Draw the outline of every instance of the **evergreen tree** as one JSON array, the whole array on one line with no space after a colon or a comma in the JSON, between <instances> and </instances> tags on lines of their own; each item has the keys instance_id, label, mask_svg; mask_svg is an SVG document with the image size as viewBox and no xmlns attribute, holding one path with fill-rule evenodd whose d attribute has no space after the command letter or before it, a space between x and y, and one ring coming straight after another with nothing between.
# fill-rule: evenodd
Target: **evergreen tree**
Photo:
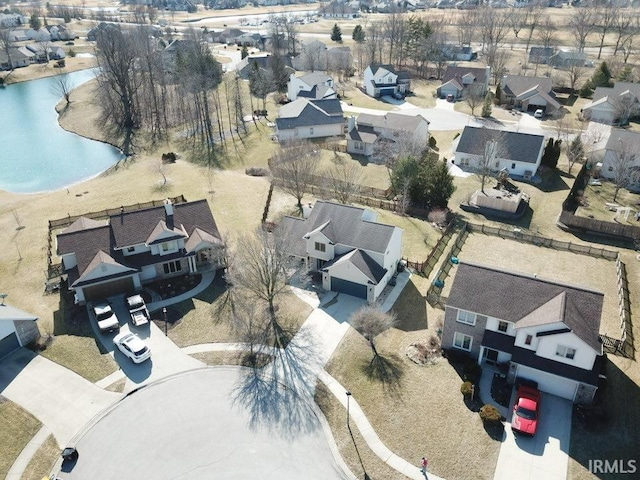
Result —
<instances>
[{"instance_id":1,"label":"evergreen tree","mask_svg":"<svg viewBox=\"0 0 640 480\"><path fill-rule=\"evenodd\" d=\"M354 29L352 35L352 39L358 43L363 43L365 40L365 32L361 25L359 23Z\"/></svg>"},{"instance_id":2,"label":"evergreen tree","mask_svg":"<svg viewBox=\"0 0 640 480\"><path fill-rule=\"evenodd\" d=\"M541 161L541 164L550 168L555 168L552 165L553 161L552 161L554 146L554 140L550 137L545 148Z\"/></svg>"},{"instance_id":3,"label":"evergreen tree","mask_svg":"<svg viewBox=\"0 0 640 480\"><path fill-rule=\"evenodd\" d=\"M289 77L283 57L276 51L271 58L270 67L275 88L279 92L286 92L288 84Z\"/></svg>"},{"instance_id":4,"label":"evergreen tree","mask_svg":"<svg viewBox=\"0 0 640 480\"><path fill-rule=\"evenodd\" d=\"M37 30L41 28L41 22L37 15L38 14L33 13L30 18L29 22L30 28L34 29L32 30Z\"/></svg>"},{"instance_id":5,"label":"evergreen tree","mask_svg":"<svg viewBox=\"0 0 640 480\"><path fill-rule=\"evenodd\" d=\"M427 157L421 162L419 171L409 190L412 205L428 208L445 208L451 196L455 190L452 176L449 172L446 164L432 157Z\"/></svg>"},{"instance_id":6,"label":"evergreen tree","mask_svg":"<svg viewBox=\"0 0 640 480\"><path fill-rule=\"evenodd\" d=\"M248 49L246 45L243 45L241 52L241 59L242 59L246 58L249 54Z\"/></svg>"},{"instance_id":7,"label":"evergreen tree","mask_svg":"<svg viewBox=\"0 0 640 480\"><path fill-rule=\"evenodd\" d=\"M623 69L618 76L618 80L624 82L633 82L634 80L633 76L633 72L630 66L626 65Z\"/></svg>"},{"instance_id":8,"label":"evergreen tree","mask_svg":"<svg viewBox=\"0 0 640 480\"><path fill-rule=\"evenodd\" d=\"M499 104L501 101L501 87L499 82L496 87L496 90L495 97Z\"/></svg>"},{"instance_id":9,"label":"evergreen tree","mask_svg":"<svg viewBox=\"0 0 640 480\"><path fill-rule=\"evenodd\" d=\"M491 92L487 92L483 105L481 113L482 118L487 118L491 116L492 112L492 96Z\"/></svg>"},{"instance_id":10,"label":"evergreen tree","mask_svg":"<svg viewBox=\"0 0 640 480\"><path fill-rule=\"evenodd\" d=\"M613 82L611 80L612 76L607 64L603 61L598 68L594 73L591 80L591 88L602 87L609 87L613 86Z\"/></svg>"},{"instance_id":11,"label":"evergreen tree","mask_svg":"<svg viewBox=\"0 0 640 480\"><path fill-rule=\"evenodd\" d=\"M341 43L342 41L342 35L341 30L337 23L336 22L333 27L331 34L331 39L332 41Z\"/></svg>"}]
</instances>

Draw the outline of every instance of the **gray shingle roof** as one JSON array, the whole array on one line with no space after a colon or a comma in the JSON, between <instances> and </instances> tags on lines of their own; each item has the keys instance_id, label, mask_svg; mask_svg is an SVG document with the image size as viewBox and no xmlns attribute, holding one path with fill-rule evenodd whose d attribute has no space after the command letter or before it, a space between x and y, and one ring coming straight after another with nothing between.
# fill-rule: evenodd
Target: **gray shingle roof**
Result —
<instances>
[{"instance_id":1,"label":"gray shingle roof","mask_svg":"<svg viewBox=\"0 0 640 480\"><path fill-rule=\"evenodd\" d=\"M601 352L599 334L604 294L573 286L560 284L519 273L510 272L470 263L459 263L448 300L449 306L490 316L515 323L517 329L519 321L562 294L566 295L559 316L567 327L596 351Z\"/></svg>"},{"instance_id":2,"label":"gray shingle roof","mask_svg":"<svg viewBox=\"0 0 640 480\"><path fill-rule=\"evenodd\" d=\"M486 77L486 69L484 68L456 67L454 66L448 66L444 76L442 80L442 85L450 80L455 79L463 86L462 77L469 73L473 74L475 78L474 84L484 84Z\"/></svg>"},{"instance_id":3,"label":"gray shingle roof","mask_svg":"<svg viewBox=\"0 0 640 480\"><path fill-rule=\"evenodd\" d=\"M363 220L362 217L365 210L362 208L318 200L315 204L309 217L303 221L297 218L284 216L283 226L294 240L293 251L298 252L305 252L300 256L306 256L305 245L302 237L324 225L323 233L331 237L332 241L346 246L384 254L395 230L394 226ZM297 238L302 247L294 245ZM331 231L328 230L326 224L330 224Z\"/></svg>"},{"instance_id":4,"label":"gray shingle roof","mask_svg":"<svg viewBox=\"0 0 640 480\"><path fill-rule=\"evenodd\" d=\"M541 91L548 93L552 91L552 79L545 77L533 77L514 75L508 75L503 80L503 92L509 95L517 96L524 92L529 90L534 87L538 86Z\"/></svg>"},{"instance_id":5,"label":"gray shingle roof","mask_svg":"<svg viewBox=\"0 0 640 480\"><path fill-rule=\"evenodd\" d=\"M70 283L82 275L100 251L106 253L116 262L126 266L135 266L139 255L125 257L119 249L140 244L144 244L161 221L166 221L165 206L160 206L133 211L111 216L108 225L82 230L76 230L60 233L57 237L57 251L59 255L75 253L77 263L76 273L69 272ZM177 226L182 225L190 237L197 228L217 238L221 238L206 199L174 205L173 223ZM169 260L165 255L162 260Z\"/></svg>"},{"instance_id":6,"label":"gray shingle roof","mask_svg":"<svg viewBox=\"0 0 640 480\"><path fill-rule=\"evenodd\" d=\"M371 284L377 284L383 279L387 272L387 270L377 264L373 258L365 252L359 249L355 249L335 258L323 266L322 271L329 271L333 265L345 262L349 262L366 276Z\"/></svg>"},{"instance_id":7,"label":"gray shingle roof","mask_svg":"<svg viewBox=\"0 0 640 480\"><path fill-rule=\"evenodd\" d=\"M370 64L369 67L374 75L376 74L379 69L384 69L392 73L396 74L395 70L392 65L388 64Z\"/></svg>"},{"instance_id":8,"label":"gray shingle roof","mask_svg":"<svg viewBox=\"0 0 640 480\"><path fill-rule=\"evenodd\" d=\"M640 152L640 133L622 129L613 128L608 138L606 145L606 149L618 152L625 148L630 148L634 152Z\"/></svg>"},{"instance_id":9,"label":"gray shingle roof","mask_svg":"<svg viewBox=\"0 0 640 480\"><path fill-rule=\"evenodd\" d=\"M455 152L477 155L484 155L486 143L492 140L497 140L499 143L499 153L497 157L516 161L535 164L537 160L540 150L544 144L545 137L541 135L490 129L482 127L476 127L466 126L461 136Z\"/></svg>"},{"instance_id":10,"label":"gray shingle roof","mask_svg":"<svg viewBox=\"0 0 640 480\"><path fill-rule=\"evenodd\" d=\"M343 123L344 119L341 105L339 99L308 100L304 98L298 98L298 99L284 106L280 110L280 117L276 119L276 125L278 130L283 130L292 129L298 127L322 125Z\"/></svg>"}]
</instances>

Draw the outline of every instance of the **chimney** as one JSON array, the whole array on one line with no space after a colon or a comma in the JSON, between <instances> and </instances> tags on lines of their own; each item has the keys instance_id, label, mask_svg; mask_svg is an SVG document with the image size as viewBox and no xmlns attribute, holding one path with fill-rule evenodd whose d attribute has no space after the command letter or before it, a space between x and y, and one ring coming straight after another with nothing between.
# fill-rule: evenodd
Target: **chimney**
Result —
<instances>
[{"instance_id":1,"label":"chimney","mask_svg":"<svg viewBox=\"0 0 640 480\"><path fill-rule=\"evenodd\" d=\"M173 228L173 218L174 212L173 205L169 199L165 199L163 203L164 203L165 212L166 216L166 223L169 228Z\"/></svg>"}]
</instances>

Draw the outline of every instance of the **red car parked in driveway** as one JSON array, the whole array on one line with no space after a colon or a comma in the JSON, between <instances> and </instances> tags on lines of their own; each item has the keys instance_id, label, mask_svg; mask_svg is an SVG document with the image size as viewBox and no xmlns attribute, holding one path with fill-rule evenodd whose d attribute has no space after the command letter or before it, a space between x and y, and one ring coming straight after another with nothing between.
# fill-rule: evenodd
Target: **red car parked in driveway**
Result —
<instances>
[{"instance_id":1,"label":"red car parked in driveway","mask_svg":"<svg viewBox=\"0 0 640 480\"><path fill-rule=\"evenodd\" d=\"M537 430L540 409L541 397L541 393L536 389L522 384L518 389L512 420L512 428L514 431L533 436Z\"/></svg>"}]
</instances>

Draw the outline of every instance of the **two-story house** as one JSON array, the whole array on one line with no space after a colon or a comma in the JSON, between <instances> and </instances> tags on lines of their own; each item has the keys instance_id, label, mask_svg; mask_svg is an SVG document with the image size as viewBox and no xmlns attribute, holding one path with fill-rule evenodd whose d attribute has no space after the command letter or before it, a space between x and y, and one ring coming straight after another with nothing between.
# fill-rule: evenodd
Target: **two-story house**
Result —
<instances>
[{"instance_id":1,"label":"two-story house","mask_svg":"<svg viewBox=\"0 0 640 480\"><path fill-rule=\"evenodd\" d=\"M437 93L440 98L447 98L450 94L453 99L458 99L463 97L467 93L484 97L488 90L489 80L491 77L491 67L479 68L448 66L442 81L441 86L437 88Z\"/></svg>"},{"instance_id":2,"label":"two-story house","mask_svg":"<svg viewBox=\"0 0 640 480\"><path fill-rule=\"evenodd\" d=\"M324 138L344 135L344 117L342 108L339 99L309 100L305 98L298 99L281 107L279 111L279 115L275 122L277 139L281 142L314 138Z\"/></svg>"},{"instance_id":3,"label":"two-story house","mask_svg":"<svg viewBox=\"0 0 640 480\"><path fill-rule=\"evenodd\" d=\"M290 243L291 255L304 259L308 271L314 272L318 271L322 272L322 283L324 289L343 293L365 299L369 302L375 302L389 281L397 271L398 264L401 259L403 230L397 227L376 222L378 214L367 209L323 201L317 201L306 219L286 216L281 223Z\"/></svg>"},{"instance_id":4,"label":"two-story house","mask_svg":"<svg viewBox=\"0 0 640 480\"><path fill-rule=\"evenodd\" d=\"M334 88L334 83L332 77L318 72L311 72L298 77L294 74L290 75L287 94L289 100L293 101L300 97L308 98L314 100L333 98L337 98L337 94Z\"/></svg>"},{"instance_id":5,"label":"two-story house","mask_svg":"<svg viewBox=\"0 0 640 480\"><path fill-rule=\"evenodd\" d=\"M81 217L57 235L57 253L61 257L70 290L74 291L77 304L140 289L144 283L164 278L188 274L219 267L220 252L223 242L206 200L172 204L168 199L163 206L124 211L101 221Z\"/></svg>"},{"instance_id":6,"label":"two-story house","mask_svg":"<svg viewBox=\"0 0 640 480\"><path fill-rule=\"evenodd\" d=\"M495 172L504 170L512 177L520 177L528 181L535 176L540 165L545 145L545 136L542 135L477 127L465 126L463 132L454 148L454 162L464 170L472 171L485 167L487 147L489 142L495 142L495 157L490 165L486 165Z\"/></svg>"},{"instance_id":7,"label":"two-story house","mask_svg":"<svg viewBox=\"0 0 640 480\"><path fill-rule=\"evenodd\" d=\"M446 305L442 344L443 348L466 352L480 364L509 364L508 380L513 383L518 377L536 381L540 390L568 399L576 403L590 403L597 389L603 358L603 352L599 332L604 294L579 287L557 283L528 275L470 263L460 263L456 268L455 276Z\"/></svg>"},{"instance_id":8,"label":"two-story house","mask_svg":"<svg viewBox=\"0 0 640 480\"><path fill-rule=\"evenodd\" d=\"M397 73L391 65L372 64L367 67L363 74L365 92L370 96L376 98L387 95L393 95L396 93L406 94L410 92L411 86L410 77L406 71L398 71Z\"/></svg>"},{"instance_id":9,"label":"two-story house","mask_svg":"<svg viewBox=\"0 0 640 480\"><path fill-rule=\"evenodd\" d=\"M582 108L581 112L583 119L596 122L608 124L626 124L630 118L637 116L640 112L640 85L635 83L627 82L616 82L614 87L597 87L594 92L592 101L588 103Z\"/></svg>"},{"instance_id":10,"label":"two-story house","mask_svg":"<svg viewBox=\"0 0 640 480\"><path fill-rule=\"evenodd\" d=\"M392 142L405 141L409 139L425 147L429 139L429 121L420 114L410 115L389 112L384 115L361 114L356 118L351 116L347 122L348 129L347 138L347 153L369 156L374 153L376 143L380 141L388 141Z\"/></svg>"}]
</instances>

